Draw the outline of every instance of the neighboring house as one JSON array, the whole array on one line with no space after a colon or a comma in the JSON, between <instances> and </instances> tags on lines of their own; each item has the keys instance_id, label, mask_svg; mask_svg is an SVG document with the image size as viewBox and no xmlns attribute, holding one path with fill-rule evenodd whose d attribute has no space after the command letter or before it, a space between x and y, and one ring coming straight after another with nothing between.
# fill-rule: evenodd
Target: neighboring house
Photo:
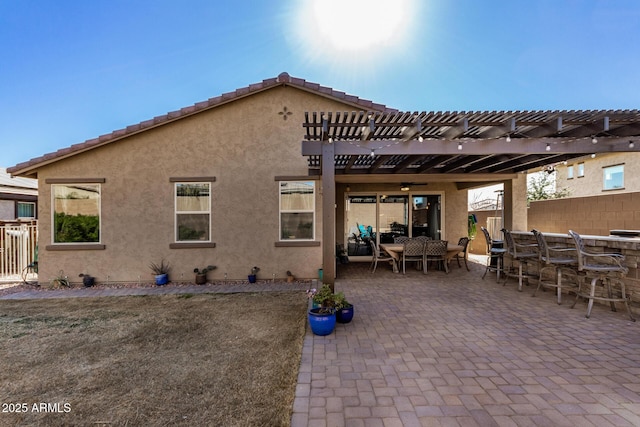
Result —
<instances>
[{"instance_id":1,"label":"neighboring house","mask_svg":"<svg viewBox=\"0 0 640 427\"><path fill-rule=\"evenodd\" d=\"M33 220L37 219L38 181L35 179L16 177L11 177L7 172L5 168L0 168L0 221Z\"/></svg>"},{"instance_id":2,"label":"neighboring house","mask_svg":"<svg viewBox=\"0 0 640 427\"><path fill-rule=\"evenodd\" d=\"M556 190L568 189L568 197L579 197L636 192L640 192L640 153L600 153L595 156L585 156L581 158L577 158L569 162L556 165Z\"/></svg>"},{"instance_id":3,"label":"neighboring house","mask_svg":"<svg viewBox=\"0 0 640 427\"><path fill-rule=\"evenodd\" d=\"M14 166L8 171L17 176L38 177L40 200L39 280L48 281L62 270L71 278L87 272L101 281L122 282L150 281L149 262L169 261L172 281L194 281L193 269L213 264L219 267L208 275L213 280L245 280L254 265L260 267L259 279L284 278L288 270L301 279L318 277L318 269L324 268L324 282L333 283L336 265L336 244L347 246L354 231L364 230L378 241L396 233L427 236L455 241L467 234L467 189L498 183L504 184L505 225L513 229L526 229L526 170L586 154L594 149L586 136L595 132L592 124L587 131L581 123L595 115L610 115L608 133L595 150L625 151L614 134L619 123L640 122L638 111L622 114L612 112L532 112L403 112L282 73L278 76ZM544 147L564 139L547 125L562 120L571 133L551 151Z\"/></svg>"}]
</instances>

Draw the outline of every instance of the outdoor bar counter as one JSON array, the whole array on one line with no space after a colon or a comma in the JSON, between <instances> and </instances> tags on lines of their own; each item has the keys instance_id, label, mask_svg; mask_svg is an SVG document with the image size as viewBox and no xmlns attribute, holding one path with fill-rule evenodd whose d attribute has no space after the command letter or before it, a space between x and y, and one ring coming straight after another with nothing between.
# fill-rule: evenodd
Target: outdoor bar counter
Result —
<instances>
[{"instance_id":1,"label":"outdoor bar counter","mask_svg":"<svg viewBox=\"0 0 640 427\"><path fill-rule=\"evenodd\" d=\"M585 246L585 251L597 253L618 253L624 255L625 258L623 264L629 270L624 280L626 286L627 292L630 296L633 307L638 307L640 303L640 274L638 269L638 265L640 258L640 237L624 237L613 235L607 236L581 235ZM547 233L543 230L538 230L542 232L549 246L558 246L575 247L574 241L568 234L554 233ZM513 238L519 243L536 243L535 238L531 232L516 231L512 231ZM509 261L505 260L508 266Z\"/></svg>"}]
</instances>

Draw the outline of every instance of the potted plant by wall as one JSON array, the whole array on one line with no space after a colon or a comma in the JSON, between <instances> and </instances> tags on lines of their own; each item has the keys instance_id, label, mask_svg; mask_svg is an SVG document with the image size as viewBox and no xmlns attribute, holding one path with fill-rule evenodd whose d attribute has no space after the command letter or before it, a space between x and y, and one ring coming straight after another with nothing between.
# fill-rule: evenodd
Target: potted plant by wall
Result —
<instances>
[{"instance_id":1,"label":"potted plant by wall","mask_svg":"<svg viewBox=\"0 0 640 427\"><path fill-rule=\"evenodd\" d=\"M289 283L293 283L291 282L295 281L295 276L290 272L292 271L288 271L286 272L287 278L287 282Z\"/></svg>"},{"instance_id":2,"label":"potted plant by wall","mask_svg":"<svg viewBox=\"0 0 640 427\"><path fill-rule=\"evenodd\" d=\"M149 267L152 271L155 276L155 283L160 286L168 283L168 275L171 269L170 264L163 258L159 264L152 262L149 265Z\"/></svg>"},{"instance_id":3,"label":"potted plant by wall","mask_svg":"<svg viewBox=\"0 0 640 427\"><path fill-rule=\"evenodd\" d=\"M90 287L94 285L95 283L95 278L89 274L81 273L80 272L79 277L82 277L84 287Z\"/></svg>"},{"instance_id":4,"label":"potted plant by wall","mask_svg":"<svg viewBox=\"0 0 640 427\"><path fill-rule=\"evenodd\" d=\"M349 323L353 319L354 311L354 306L345 299L344 293L340 292L334 295L334 299L336 312L336 321L339 323Z\"/></svg>"},{"instance_id":5,"label":"potted plant by wall","mask_svg":"<svg viewBox=\"0 0 640 427\"><path fill-rule=\"evenodd\" d=\"M257 279L257 273L260 269L259 267L255 266L251 268L251 271L249 275L248 276L249 283L255 283Z\"/></svg>"},{"instance_id":6,"label":"potted plant by wall","mask_svg":"<svg viewBox=\"0 0 640 427\"><path fill-rule=\"evenodd\" d=\"M195 283L199 285L205 284L207 281L207 273L217 268L217 267L212 265L208 265L208 266L202 269L195 268L194 271L195 275Z\"/></svg>"},{"instance_id":7,"label":"potted plant by wall","mask_svg":"<svg viewBox=\"0 0 640 427\"><path fill-rule=\"evenodd\" d=\"M336 320L334 294L328 284L323 284L319 291L311 293L312 301L320 307L311 308L308 312L308 319L312 332L317 335L323 336L331 334L335 328Z\"/></svg>"}]
</instances>

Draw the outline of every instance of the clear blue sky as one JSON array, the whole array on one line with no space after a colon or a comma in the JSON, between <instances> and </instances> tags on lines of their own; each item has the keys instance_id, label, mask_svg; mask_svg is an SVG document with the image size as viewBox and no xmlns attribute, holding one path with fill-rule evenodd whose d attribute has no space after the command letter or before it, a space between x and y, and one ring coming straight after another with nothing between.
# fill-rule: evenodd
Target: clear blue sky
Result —
<instances>
[{"instance_id":1,"label":"clear blue sky","mask_svg":"<svg viewBox=\"0 0 640 427\"><path fill-rule=\"evenodd\" d=\"M277 0L194 1L74 0L0 0L0 166L10 166L274 76L282 72L402 110L485 110L640 109L640 0L404 0L406 4L381 12L385 22L380 23L375 1L322 0L329 12L309 1ZM382 5L403 3L387 0Z\"/></svg>"}]
</instances>

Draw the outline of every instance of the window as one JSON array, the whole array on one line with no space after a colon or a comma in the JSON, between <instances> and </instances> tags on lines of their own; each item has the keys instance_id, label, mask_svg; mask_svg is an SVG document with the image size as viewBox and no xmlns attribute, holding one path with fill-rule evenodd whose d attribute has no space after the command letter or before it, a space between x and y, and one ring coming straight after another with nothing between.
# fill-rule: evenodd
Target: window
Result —
<instances>
[{"instance_id":1,"label":"window","mask_svg":"<svg viewBox=\"0 0 640 427\"><path fill-rule=\"evenodd\" d=\"M211 216L211 199L210 195L211 185L209 182L175 182L175 213L176 217L175 221L176 227L175 232L176 242L211 242L210 228Z\"/></svg>"},{"instance_id":2,"label":"window","mask_svg":"<svg viewBox=\"0 0 640 427\"><path fill-rule=\"evenodd\" d=\"M35 218L35 203L27 202L17 202L17 218L22 218L31 219Z\"/></svg>"},{"instance_id":3,"label":"window","mask_svg":"<svg viewBox=\"0 0 640 427\"><path fill-rule=\"evenodd\" d=\"M584 163L578 163L577 165L578 169L577 174L578 177L584 177L584 172L585 174L584 167Z\"/></svg>"},{"instance_id":4,"label":"window","mask_svg":"<svg viewBox=\"0 0 640 427\"><path fill-rule=\"evenodd\" d=\"M620 189L624 188L624 165L617 165L603 168L604 176L604 180L603 189L606 190Z\"/></svg>"},{"instance_id":5,"label":"window","mask_svg":"<svg viewBox=\"0 0 640 427\"><path fill-rule=\"evenodd\" d=\"M100 243L100 237L101 186L97 184L56 184L52 186L53 207L53 243Z\"/></svg>"},{"instance_id":6,"label":"window","mask_svg":"<svg viewBox=\"0 0 640 427\"><path fill-rule=\"evenodd\" d=\"M280 228L280 240L315 240L315 185L314 181L280 181L279 186Z\"/></svg>"},{"instance_id":7,"label":"window","mask_svg":"<svg viewBox=\"0 0 640 427\"><path fill-rule=\"evenodd\" d=\"M574 177L574 170L573 165L569 165L571 166L567 166L567 179L573 179Z\"/></svg>"}]
</instances>

